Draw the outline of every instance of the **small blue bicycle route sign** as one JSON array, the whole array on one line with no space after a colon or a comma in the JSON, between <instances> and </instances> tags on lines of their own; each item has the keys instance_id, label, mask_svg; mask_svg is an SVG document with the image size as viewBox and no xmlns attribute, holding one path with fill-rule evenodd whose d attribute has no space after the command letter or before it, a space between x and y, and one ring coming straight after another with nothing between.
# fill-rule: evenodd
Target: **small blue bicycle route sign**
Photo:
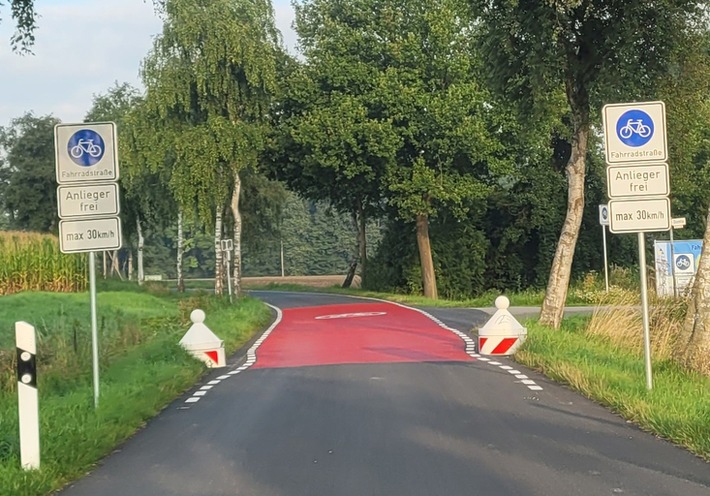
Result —
<instances>
[{"instance_id":1,"label":"small blue bicycle route sign","mask_svg":"<svg viewBox=\"0 0 710 496\"><path fill-rule=\"evenodd\" d=\"M686 255L680 255L676 258L676 262L675 262L677 269L682 270L687 270L691 267L691 262L690 258Z\"/></svg>"},{"instance_id":2,"label":"small blue bicycle route sign","mask_svg":"<svg viewBox=\"0 0 710 496\"><path fill-rule=\"evenodd\" d=\"M623 113L616 122L616 133L619 139L627 146L636 147L642 146L649 142L653 136L655 130L653 119L644 111L637 109L632 109Z\"/></svg>"},{"instance_id":3,"label":"small blue bicycle route sign","mask_svg":"<svg viewBox=\"0 0 710 496\"><path fill-rule=\"evenodd\" d=\"M68 141L67 148L68 153L73 162L78 165L84 167L93 166L101 160L104 154L105 148L105 144L103 139L99 133L89 129L83 129L74 133Z\"/></svg>"}]
</instances>

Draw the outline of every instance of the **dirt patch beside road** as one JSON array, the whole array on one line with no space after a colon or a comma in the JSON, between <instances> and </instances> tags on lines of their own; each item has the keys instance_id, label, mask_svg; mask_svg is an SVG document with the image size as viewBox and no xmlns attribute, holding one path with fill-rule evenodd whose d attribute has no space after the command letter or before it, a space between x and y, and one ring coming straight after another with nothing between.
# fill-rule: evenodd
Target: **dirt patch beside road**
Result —
<instances>
[{"instance_id":1,"label":"dirt patch beside road","mask_svg":"<svg viewBox=\"0 0 710 496\"><path fill-rule=\"evenodd\" d=\"M327 275L323 276L288 276L282 277L278 276L258 277L242 277L242 285L246 288L258 286L264 286L270 284L294 284L315 287L320 287L341 286L345 278L345 275ZM360 276L356 275L351 286L354 288L360 288L361 280Z\"/></svg>"}]
</instances>

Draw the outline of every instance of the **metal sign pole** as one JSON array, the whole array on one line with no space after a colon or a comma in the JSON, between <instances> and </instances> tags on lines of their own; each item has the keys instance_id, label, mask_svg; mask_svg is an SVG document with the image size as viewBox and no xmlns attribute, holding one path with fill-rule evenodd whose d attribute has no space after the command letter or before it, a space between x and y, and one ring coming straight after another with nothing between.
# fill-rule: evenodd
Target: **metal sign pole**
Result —
<instances>
[{"instance_id":1,"label":"metal sign pole","mask_svg":"<svg viewBox=\"0 0 710 496\"><path fill-rule=\"evenodd\" d=\"M228 287L230 303L234 302L233 301L232 296L233 292L232 287L232 282L230 270L231 255L231 251L227 249L226 254L226 268L228 283Z\"/></svg>"},{"instance_id":2,"label":"metal sign pole","mask_svg":"<svg viewBox=\"0 0 710 496\"><path fill-rule=\"evenodd\" d=\"M646 385L648 390L652 389L651 349L650 342L649 306L648 303L647 280L646 273L645 235L642 231L638 233L639 256L641 292L641 296L643 319L644 347L645 361Z\"/></svg>"},{"instance_id":3,"label":"metal sign pole","mask_svg":"<svg viewBox=\"0 0 710 496\"><path fill-rule=\"evenodd\" d=\"M672 281L672 285L673 293L674 298L677 297L677 289L676 276L674 254L674 230L671 224L670 233L670 273Z\"/></svg>"},{"instance_id":4,"label":"metal sign pole","mask_svg":"<svg viewBox=\"0 0 710 496\"><path fill-rule=\"evenodd\" d=\"M98 344L97 321L96 288L95 261L95 252L91 251L89 254L89 266L90 288L91 320L92 350L93 374L94 398L94 402L95 408L98 408L99 398L99 359Z\"/></svg>"},{"instance_id":5,"label":"metal sign pole","mask_svg":"<svg viewBox=\"0 0 710 496\"><path fill-rule=\"evenodd\" d=\"M603 240L604 262L605 284L606 292L609 293L609 285L608 266L607 249L606 226L602 224L603 236Z\"/></svg>"}]
</instances>

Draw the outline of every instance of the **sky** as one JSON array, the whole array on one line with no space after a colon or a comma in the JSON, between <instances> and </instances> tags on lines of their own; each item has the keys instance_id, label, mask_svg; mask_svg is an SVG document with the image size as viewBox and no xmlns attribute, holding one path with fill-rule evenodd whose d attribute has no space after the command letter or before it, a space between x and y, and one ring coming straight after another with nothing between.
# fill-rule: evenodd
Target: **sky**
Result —
<instances>
[{"instance_id":1,"label":"sky","mask_svg":"<svg viewBox=\"0 0 710 496\"><path fill-rule=\"evenodd\" d=\"M153 39L161 30L161 22L154 12L151 0L35 0L35 9L39 16L33 55L20 55L11 51L9 42L15 28L7 5L0 7L0 108L0 126L7 126L12 119L32 110L36 117L51 114L67 123L82 122L96 95L105 93L117 82L127 82L142 90L139 74L140 64L152 46ZM295 52L296 36L291 27L294 15L290 0L273 0L276 25L283 35L284 43L291 52Z\"/></svg>"}]
</instances>

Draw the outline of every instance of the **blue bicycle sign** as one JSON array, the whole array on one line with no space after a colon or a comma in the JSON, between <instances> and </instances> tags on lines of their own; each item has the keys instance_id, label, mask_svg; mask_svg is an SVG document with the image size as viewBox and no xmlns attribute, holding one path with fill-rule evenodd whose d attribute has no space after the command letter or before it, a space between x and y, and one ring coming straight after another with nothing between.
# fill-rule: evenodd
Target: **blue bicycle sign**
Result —
<instances>
[{"instance_id":1,"label":"blue bicycle sign","mask_svg":"<svg viewBox=\"0 0 710 496\"><path fill-rule=\"evenodd\" d=\"M654 124L652 119L646 112L636 109L632 109L622 114L617 121L616 126L616 132L619 139L628 146L637 147L645 145L652 138L654 131Z\"/></svg>"},{"instance_id":2,"label":"blue bicycle sign","mask_svg":"<svg viewBox=\"0 0 710 496\"><path fill-rule=\"evenodd\" d=\"M105 149L105 145L101 135L94 131L89 129L82 129L73 134L68 141L67 150L73 162L80 166L86 167L95 165L102 159Z\"/></svg>"},{"instance_id":3,"label":"blue bicycle sign","mask_svg":"<svg viewBox=\"0 0 710 496\"><path fill-rule=\"evenodd\" d=\"M679 255L676 259L676 266L678 270L685 271L691 268L691 262L690 258L686 255Z\"/></svg>"}]
</instances>

